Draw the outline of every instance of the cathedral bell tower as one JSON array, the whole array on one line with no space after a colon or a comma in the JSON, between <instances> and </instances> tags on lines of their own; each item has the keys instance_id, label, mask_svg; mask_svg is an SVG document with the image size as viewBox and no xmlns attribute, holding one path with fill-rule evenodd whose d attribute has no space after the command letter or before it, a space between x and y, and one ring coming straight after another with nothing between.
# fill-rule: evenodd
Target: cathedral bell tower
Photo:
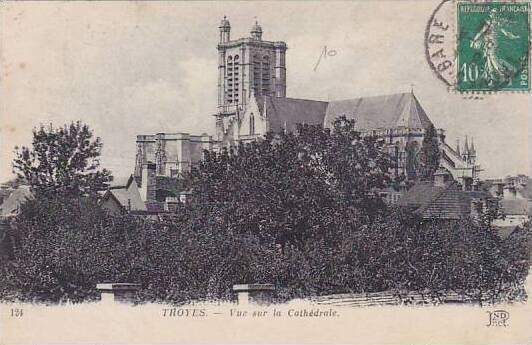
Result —
<instances>
[{"instance_id":1,"label":"cathedral bell tower","mask_svg":"<svg viewBox=\"0 0 532 345\"><path fill-rule=\"evenodd\" d=\"M286 97L286 75L285 54L287 47L285 42L263 41L262 36L262 28L257 22L251 27L250 37L241 38L231 41L230 32L231 27L229 21L225 16L219 27L218 60L218 109L216 115L217 136L219 141L233 140L234 127L238 125L241 116L245 111L251 96Z\"/></svg>"}]
</instances>

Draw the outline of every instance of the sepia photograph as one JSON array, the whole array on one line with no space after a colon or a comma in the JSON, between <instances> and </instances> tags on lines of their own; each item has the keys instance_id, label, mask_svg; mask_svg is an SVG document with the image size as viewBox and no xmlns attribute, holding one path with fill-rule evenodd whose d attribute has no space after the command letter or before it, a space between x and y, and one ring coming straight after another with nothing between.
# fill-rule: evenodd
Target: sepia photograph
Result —
<instances>
[{"instance_id":1,"label":"sepia photograph","mask_svg":"<svg viewBox=\"0 0 532 345\"><path fill-rule=\"evenodd\" d=\"M532 181L530 175L530 1L403 0L357 1L346 2L294 1L249 2L243 1L1 1L0 8L0 344L330 343L391 344L523 344L531 341Z\"/></svg>"}]
</instances>

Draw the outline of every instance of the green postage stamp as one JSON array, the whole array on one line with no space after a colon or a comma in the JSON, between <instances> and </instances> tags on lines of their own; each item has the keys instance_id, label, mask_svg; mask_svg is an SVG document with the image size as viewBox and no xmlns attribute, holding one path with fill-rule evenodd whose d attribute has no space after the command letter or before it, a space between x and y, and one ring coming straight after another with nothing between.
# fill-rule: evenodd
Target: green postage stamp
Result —
<instances>
[{"instance_id":1,"label":"green postage stamp","mask_svg":"<svg viewBox=\"0 0 532 345\"><path fill-rule=\"evenodd\" d=\"M487 2L483 3L459 2L457 6L457 53L458 57L457 76L457 87L459 91L530 91L529 70L529 56L530 28L529 24L530 2Z\"/></svg>"}]
</instances>

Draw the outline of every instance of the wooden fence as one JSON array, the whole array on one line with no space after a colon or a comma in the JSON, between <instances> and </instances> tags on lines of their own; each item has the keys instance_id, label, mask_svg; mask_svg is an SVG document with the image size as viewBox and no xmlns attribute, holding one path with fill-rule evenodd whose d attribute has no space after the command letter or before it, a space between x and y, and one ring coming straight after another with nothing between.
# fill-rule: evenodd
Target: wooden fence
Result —
<instances>
[{"instance_id":1,"label":"wooden fence","mask_svg":"<svg viewBox=\"0 0 532 345\"><path fill-rule=\"evenodd\" d=\"M358 307L396 305L427 305L450 304L458 304L469 303L486 305L499 302L492 299L490 295L486 294L482 294L481 298L468 296L454 292L439 293L438 295L432 294L425 294L417 292L407 292L385 291L385 292L351 294L340 294L321 296L311 298L311 301L317 304L335 306Z\"/></svg>"}]
</instances>

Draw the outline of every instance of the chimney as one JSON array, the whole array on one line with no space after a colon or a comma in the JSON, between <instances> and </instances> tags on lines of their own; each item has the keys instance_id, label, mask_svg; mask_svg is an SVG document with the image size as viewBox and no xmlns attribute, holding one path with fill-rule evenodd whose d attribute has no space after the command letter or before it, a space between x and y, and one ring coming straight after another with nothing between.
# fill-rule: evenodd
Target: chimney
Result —
<instances>
[{"instance_id":1,"label":"chimney","mask_svg":"<svg viewBox=\"0 0 532 345\"><path fill-rule=\"evenodd\" d=\"M140 190L141 197L144 202L156 201L156 164L151 162L147 162L149 163L144 164L142 171L142 184Z\"/></svg>"},{"instance_id":2,"label":"chimney","mask_svg":"<svg viewBox=\"0 0 532 345\"><path fill-rule=\"evenodd\" d=\"M450 179L450 175L448 171L446 169L440 168L434 173L434 180L433 185L436 187L444 187Z\"/></svg>"}]
</instances>

